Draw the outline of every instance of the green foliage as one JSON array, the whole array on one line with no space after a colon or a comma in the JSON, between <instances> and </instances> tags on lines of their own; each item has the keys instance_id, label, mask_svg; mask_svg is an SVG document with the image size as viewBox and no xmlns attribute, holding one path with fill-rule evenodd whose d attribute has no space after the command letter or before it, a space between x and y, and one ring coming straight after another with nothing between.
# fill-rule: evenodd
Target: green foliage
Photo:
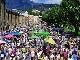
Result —
<instances>
[{"instance_id":1,"label":"green foliage","mask_svg":"<svg viewBox=\"0 0 80 60\"><path fill-rule=\"evenodd\" d=\"M30 15L39 16L39 14L31 11L28 11L28 12Z\"/></svg>"},{"instance_id":2,"label":"green foliage","mask_svg":"<svg viewBox=\"0 0 80 60\"><path fill-rule=\"evenodd\" d=\"M68 0L70 1L66 0L63 0L60 6L61 6L61 7L64 11L63 10L64 14L64 17L68 20L70 24L74 26L75 28L76 33L78 33L79 28L80 24L80 0Z\"/></svg>"},{"instance_id":3,"label":"green foliage","mask_svg":"<svg viewBox=\"0 0 80 60\"><path fill-rule=\"evenodd\" d=\"M48 12L48 16L46 17L47 19L46 20L50 25L52 23L58 26L62 24L66 26L66 25L70 25L71 27L71 25L75 27L75 30L77 34L79 29L80 23L80 0L62 0L61 4L58 6L56 6L56 5L52 7L52 9ZM43 16L43 21L45 18L43 14ZM46 14L45 13L45 15L46 15Z\"/></svg>"},{"instance_id":4,"label":"green foliage","mask_svg":"<svg viewBox=\"0 0 80 60\"><path fill-rule=\"evenodd\" d=\"M44 20L50 24L51 24L51 23L56 25L57 26L58 26L63 23L63 21L61 17L62 17L61 14L61 9L59 5L54 5L54 7L52 7L50 11L47 13L43 15L43 20Z\"/></svg>"},{"instance_id":5,"label":"green foliage","mask_svg":"<svg viewBox=\"0 0 80 60\"><path fill-rule=\"evenodd\" d=\"M66 19L67 18L72 25L77 26L79 26L80 22L80 1L78 0L74 1L76 0L72 0L66 1L68 0L63 0L61 4L61 8L65 11L62 11L66 14L64 15ZM76 24L77 24L78 25L76 25Z\"/></svg>"},{"instance_id":6,"label":"green foliage","mask_svg":"<svg viewBox=\"0 0 80 60\"><path fill-rule=\"evenodd\" d=\"M42 17L43 15L42 19L45 21L47 21L48 17L48 14L43 14Z\"/></svg>"}]
</instances>

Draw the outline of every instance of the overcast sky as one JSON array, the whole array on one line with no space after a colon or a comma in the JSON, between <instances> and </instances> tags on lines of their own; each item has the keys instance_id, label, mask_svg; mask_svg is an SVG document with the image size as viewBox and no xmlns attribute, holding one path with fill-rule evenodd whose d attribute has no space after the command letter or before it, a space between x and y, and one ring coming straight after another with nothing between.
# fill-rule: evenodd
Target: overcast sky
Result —
<instances>
[{"instance_id":1,"label":"overcast sky","mask_svg":"<svg viewBox=\"0 0 80 60\"><path fill-rule=\"evenodd\" d=\"M63 0L30 0L36 2L37 3L41 3L52 4L61 4L59 3Z\"/></svg>"}]
</instances>

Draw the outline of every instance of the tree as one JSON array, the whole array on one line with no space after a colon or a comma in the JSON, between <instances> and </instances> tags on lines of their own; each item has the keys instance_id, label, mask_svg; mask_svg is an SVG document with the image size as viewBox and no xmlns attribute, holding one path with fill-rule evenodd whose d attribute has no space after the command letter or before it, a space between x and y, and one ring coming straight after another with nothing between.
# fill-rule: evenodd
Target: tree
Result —
<instances>
[{"instance_id":1,"label":"tree","mask_svg":"<svg viewBox=\"0 0 80 60\"><path fill-rule=\"evenodd\" d=\"M47 13L42 15L43 16L42 19L43 20L47 22L48 22L48 14Z\"/></svg>"},{"instance_id":2,"label":"tree","mask_svg":"<svg viewBox=\"0 0 80 60\"><path fill-rule=\"evenodd\" d=\"M70 24L74 26L75 28L76 33L78 34L80 23L80 0L62 0L62 2L60 6L61 6L61 9L65 10L63 11L64 15L64 17L68 20Z\"/></svg>"},{"instance_id":3,"label":"tree","mask_svg":"<svg viewBox=\"0 0 80 60\"><path fill-rule=\"evenodd\" d=\"M45 19L49 21L46 21L54 24L58 26L59 24L63 24L63 25L67 24L71 26L71 25L75 27L76 34L78 34L80 23L80 0L62 0L61 4L58 6L53 6L51 10L48 12L48 16L47 17L49 18ZM55 24L56 23L58 24Z\"/></svg>"},{"instance_id":4,"label":"tree","mask_svg":"<svg viewBox=\"0 0 80 60\"><path fill-rule=\"evenodd\" d=\"M53 6L49 13L49 19L53 20L51 21L54 25L55 24L56 27L59 27L60 22L61 24L60 13L60 6L59 5L55 5L54 8Z\"/></svg>"},{"instance_id":5,"label":"tree","mask_svg":"<svg viewBox=\"0 0 80 60\"><path fill-rule=\"evenodd\" d=\"M50 24L48 25L53 24L57 27L59 27L59 25L61 25L63 21L61 13L61 9L59 5L54 5L48 13L43 15L43 20L44 20Z\"/></svg>"}]
</instances>

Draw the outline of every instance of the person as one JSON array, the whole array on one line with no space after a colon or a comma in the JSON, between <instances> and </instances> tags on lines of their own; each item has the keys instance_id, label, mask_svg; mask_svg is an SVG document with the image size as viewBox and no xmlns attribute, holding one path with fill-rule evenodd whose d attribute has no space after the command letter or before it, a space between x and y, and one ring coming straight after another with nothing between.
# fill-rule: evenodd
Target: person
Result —
<instances>
[{"instance_id":1,"label":"person","mask_svg":"<svg viewBox=\"0 0 80 60\"><path fill-rule=\"evenodd\" d=\"M63 54L60 54L60 60L64 60Z\"/></svg>"},{"instance_id":2,"label":"person","mask_svg":"<svg viewBox=\"0 0 80 60\"><path fill-rule=\"evenodd\" d=\"M65 60L67 60L67 54L68 54L64 48L63 55Z\"/></svg>"},{"instance_id":3,"label":"person","mask_svg":"<svg viewBox=\"0 0 80 60\"><path fill-rule=\"evenodd\" d=\"M74 60L78 60L79 59L77 53L78 52L74 52L73 57Z\"/></svg>"},{"instance_id":4,"label":"person","mask_svg":"<svg viewBox=\"0 0 80 60\"><path fill-rule=\"evenodd\" d=\"M80 39L78 42L78 50L80 50Z\"/></svg>"},{"instance_id":5,"label":"person","mask_svg":"<svg viewBox=\"0 0 80 60\"><path fill-rule=\"evenodd\" d=\"M34 39L34 43L36 47L36 39Z\"/></svg>"},{"instance_id":6,"label":"person","mask_svg":"<svg viewBox=\"0 0 80 60\"><path fill-rule=\"evenodd\" d=\"M70 53L68 60L73 60L72 55Z\"/></svg>"},{"instance_id":7,"label":"person","mask_svg":"<svg viewBox=\"0 0 80 60\"><path fill-rule=\"evenodd\" d=\"M44 44L43 47L43 52L46 56L46 44Z\"/></svg>"},{"instance_id":8,"label":"person","mask_svg":"<svg viewBox=\"0 0 80 60\"><path fill-rule=\"evenodd\" d=\"M47 55L44 55L44 60L49 60Z\"/></svg>"},{"instance_id":9,"label":"person","mask_svg":"<svg viewBox=\"0 0 80 60\"><path fill-rule=\"evenodd\" d=\"M7 51L7 47L5 45L4 48L4 52L6 56Z\"/></svg>"},{"instance_id":10,"label":"person","mask_svg":"<svg viewBox=\"0 0 80 60\"><path fill-rule=\"evenodd\" d=\"M22 51L22 53L26 53L26 49L25 46L23 46Z\"/></svg>"},{"instance_id":11,"label":"person","mask_svg":"<svg viewBox=\"0 0 80 60\"><path fill-rule=\"evenodd\" d=\"M44 60L43 53L42 53L39 59L40 60Z\"/></svg>"},{"instance_id":12,"label":"person","mask_svg":"<svg viewBox=\"0 0 80 60\"><path fill-rule=\"evenodd\" d=\"M58 53L57 56L57 60L60 60L60 53Z\"/></svg>"},{"instance_id":13,"label":"person","mask_svg":"<svg viewBox=\"0 0 80 60\"><path fill-rule=\"evenodd\" d=\"M18 48L16 54L17 60L19 60L20 56L20 54L21 54L19 49Z\"/></svg>"},{"instance_id":14,"label":"person","mask_svg":"<svg viewBox=\"0 0 80 60\"><path fill-rule=\"evenodd\" d=\"M34 60L35 54L35 53L32 49L31 54L31 60Z\"/></svg>"},{"instance_id":15,"label":"person","mask_svg":"<svg viewBox=\"0 0 80 60\"><path fill-rule=\"evenodd\" d=\"M11 59L15 59L16 53L15 49L14 48L11 52Z\"/></svg>"},{"instance_id":16,"label":"person","mask_svg":"<svg viewBox=\"0 0 80 60\"><path fill-rule=\"evenodd\" d=\"M5 57L6 56L3 50L2 50L0 54L0 59L3 60Z\"/></svg>"},{"instance_id":17,"label":"person","mask_svg":"<svg viewBox=\"0 0 80 60\"><path fill-rule=\"evenodd\" d=\"M54 54L51 53L50 58L50 60L53 60L54 58Z\"/></svg>"},{"instance_id":18,"label":"person","mask_svg":"<svg viewBox=\"0 0 80 60\"><path fill-rule=\"evenodd\" d=\"M35 54L35 60L38 60L38 56L36 51Z\"/></svg>"}]
</instances>

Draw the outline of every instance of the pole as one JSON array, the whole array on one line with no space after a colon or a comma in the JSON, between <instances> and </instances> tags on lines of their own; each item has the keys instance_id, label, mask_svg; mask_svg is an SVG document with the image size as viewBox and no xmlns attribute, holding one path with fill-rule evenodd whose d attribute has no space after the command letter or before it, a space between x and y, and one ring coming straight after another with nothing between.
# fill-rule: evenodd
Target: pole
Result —
<instances>
[{"instance_id":1,"label":"pole","mask_svg":"<svg viewBox=\"0 0 80 60\"><path fill-rule=\"evenodd\" d=\"M19 12L17 15L18 24L17 22L19 28Z\"/></svg>"},{"instance_id":2,"label":"pole","mask_svg":"<svg viewBox=\"0 0 80 60\"><path fill-rule=\"evenodd\" d=\"M25 17L25 26L26 24L26 15Z\"/></svg>"},{"instance_id":3,"label":"pole","mask_svg":"<svg viewBox=\"0 0 80 60\"><path fill-rule=\"evenodd\" d=\"M28 16L28 26L29 24L29 14Z\"/></svg>"}]
</instances>

